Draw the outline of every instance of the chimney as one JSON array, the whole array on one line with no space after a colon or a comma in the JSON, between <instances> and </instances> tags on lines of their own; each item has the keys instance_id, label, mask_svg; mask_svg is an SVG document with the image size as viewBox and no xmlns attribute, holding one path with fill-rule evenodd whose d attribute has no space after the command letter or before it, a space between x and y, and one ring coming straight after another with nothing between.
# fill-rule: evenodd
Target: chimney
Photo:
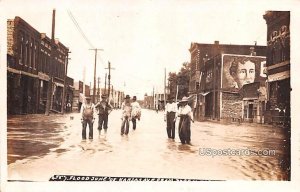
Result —
<instances>
[{"instance_id":1,"label":"chimney","mask_svg":"<svg viewBox=\"0 0 300 192\"><path fill-rule=\"evenodd\" d=\"M219 45L219 41L214 41L214 44Z\"/></svg>"},{"instance_id":2,"label":"chimney","mask_svg":"<svg viewBox=\"0 0 300 192\"><path fill-rule=\"evenodd\" d=\"M252 56L256 56L255 48L254 47L250 47L250 55Z\"/></svg>"},{"instance_id":3,"label":"chimney","mask_svg":"<svg viewBox=\"0 0 300 192\"><path fill-rule=\"evenodd\" d=\"M41 37L42 39L46 37L46 33L41 33Z\"/></svg>"},{"instance_id":4,"label":"chimney","mask_svg":"<svg viewBox=\"0 0 300 192\"><path fill-rule=\"evenodd\" d=\"M55 44L59 44L59 39L57 38L55 38Z\"/></svg>"}]
</instances>

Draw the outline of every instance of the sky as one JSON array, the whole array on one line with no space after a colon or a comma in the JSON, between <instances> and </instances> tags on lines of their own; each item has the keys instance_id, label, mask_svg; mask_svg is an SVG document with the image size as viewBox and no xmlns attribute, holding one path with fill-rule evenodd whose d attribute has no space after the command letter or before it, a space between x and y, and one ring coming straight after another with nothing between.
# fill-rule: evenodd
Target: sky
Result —
<instances>
[{"instance_id":1,"label":"sky","mask_svg":"<svg viewBox=\"0 0 300 192\"><path fill-rule=\"evenodd\" d=\"M178 0L168 1L118 1L98 1L94 0L86 1L43 1L28 0L22 5L16 0L4 1L6 19L19 16L40 32L44 32L51 38L51 31L52 9L56 8L56 18L55 37L71 50L68 71L68 75L76 81L83 80L84 65L86 69L85 83L93 85L93 76L95 53L91 48L100 48L105 50L97 52L97 77L101 78L101 86L104 87L104 79L108 60L115 69L111 71L112 78L111 82L115 89L123 91L127 94L136 95L140 98L146 93L151 94L154 86L156 92L163 93L164 69L168 72L179 72L183 62L190 62L190 56L189 49L192 42L205 43L213 43L217 40L221 43L227 44L254 45L255 41L260 45L266 45L266 38L267 26L263 16L268 7L267 2L261 0L261 4L246 3L251 1L194 1L182 1ZM88 44L76 28L67 12L71 12L82 30L93 46Z\"/></svg>"}]
</instances>

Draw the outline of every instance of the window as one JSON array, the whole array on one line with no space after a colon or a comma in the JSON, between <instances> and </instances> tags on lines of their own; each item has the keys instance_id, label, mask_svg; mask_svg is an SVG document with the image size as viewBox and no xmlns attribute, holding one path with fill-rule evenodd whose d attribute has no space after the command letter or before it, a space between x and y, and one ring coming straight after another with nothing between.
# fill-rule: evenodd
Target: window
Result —
<instances>
[{"instance_id":1,"label":"window","mask_svg":"<svg viewBox=\"0 0 300 192\"><path fill-rule=\"evenodd\" d=\"M36 66L38 62L38 51L37 53L38 48L37 50L37 45L35 45L34 48L34 58L33 56L34 59L33 68L36 69Z\"/></svg>"},{"instance_id":2,"label":"window","mask_svg":"<svg viewBox=\"0 0 300 192\"><path fill-rule=\"evenodd\" d=\"M22 65L24 61L23 62L24 56L23 55L24 49L23 51L24 38L22 34L21 34L20 38L20 42L19 47L20 45L19 50L20 48L20 52L19 55L20 53L19 64Z\"/></svg>"},{"instance_id":3,"label":"window","mask_svg":"<svg viewBox=\"0 0 300 192\"><path fill-rule=\"evenodd\" d=\"M29 44L28 40L26 40L25 45L25 54L24 63L26 67L28 64L28 58L29 60L28 55L29 57L28 52L28 42Z\"/></svg>"}]
</instances>

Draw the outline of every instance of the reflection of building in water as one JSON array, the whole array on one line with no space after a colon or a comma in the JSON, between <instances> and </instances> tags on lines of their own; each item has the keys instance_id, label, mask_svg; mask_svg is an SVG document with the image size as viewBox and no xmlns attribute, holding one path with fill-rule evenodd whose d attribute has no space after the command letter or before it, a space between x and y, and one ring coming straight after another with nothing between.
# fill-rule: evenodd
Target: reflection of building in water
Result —
<instances>
[{"instance_id":1,"label":"reflection of building in water","mask_svg":"<svg viewBox=\"0 0 300 192\"><path fill-rule=\"evenodd\" d=\"M267 112L266 120L269 122L278 122L283 123L290 126L290 90L291 92L290 83L290 19L290 11L267 11L263 18L266 20L267 28L267 40L268 44L267 49L267 63L266 63L268 78L268 91Z\"/></svg>"}]
</instances>

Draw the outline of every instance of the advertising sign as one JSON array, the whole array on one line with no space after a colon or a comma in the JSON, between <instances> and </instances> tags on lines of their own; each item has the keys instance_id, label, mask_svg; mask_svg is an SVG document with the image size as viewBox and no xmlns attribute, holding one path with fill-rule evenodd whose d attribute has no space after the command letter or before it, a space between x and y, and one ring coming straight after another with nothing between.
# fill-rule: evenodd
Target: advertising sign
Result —
<instances>
[{"instance_id":1,"label":"advertising sign","mask_svg":"<svg viewBox=\"0 0 300 192\"><path fill-rule=\"evenodd\" d=\"M223 90L237 90L242 89L243 85L256 82L265 81L266 79L266 74L264 73L265 69L266 58L264 57L258 56L236 55L232 55L234 54L229 55L225 54L223 57L222 86Z\"/></svg>"}]
</instances>

